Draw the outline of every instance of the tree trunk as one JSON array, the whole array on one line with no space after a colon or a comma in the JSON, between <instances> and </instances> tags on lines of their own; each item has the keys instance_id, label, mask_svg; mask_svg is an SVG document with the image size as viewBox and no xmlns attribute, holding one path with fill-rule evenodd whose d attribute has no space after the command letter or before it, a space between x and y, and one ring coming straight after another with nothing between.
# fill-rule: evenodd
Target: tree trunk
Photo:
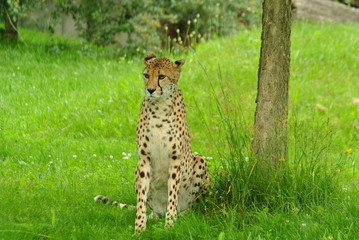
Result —
<instances>
[{"instance_id":1,"label":"tree trunk","mask_svg":"<svg viewBox=\"0 0 359 240\"><path fill-rule=\"evenodd\" d=\"M254 154L258 157L258 168L269 177L280 161L287 157L287 133L288 111L288 91L290 71L290 45L291 23L291 0L264 0L263 5L262 28L262 41L258 74L258 85L254 129L254 136L252 145Z\"/></svg>"},{"instance_id":2,"label":"tree trunk","mask_svg":"<svg viewBox=\"0 0 359 240\"><path fill-rule=\"evenodd\" d=\"M7 38L12 38L16 39L18 36L17 26L17 22L12 19L9 19L6 15L5 20L5 27L4 36Z\"/></svg>"},{"instance_id":3,"label":"tree trunk","mask_svg":"<svg viewBox=\"0 0 359 240\"><path fill-rule=\"evenodd\" d=\"M17 24L17 22L13 16L11 15L8 7L7 4L3 4L1 7L3 11L4 21L5 28L4 33L4 37L6 38L17 39L18 35Z\"/></svg>"}]
</instances>

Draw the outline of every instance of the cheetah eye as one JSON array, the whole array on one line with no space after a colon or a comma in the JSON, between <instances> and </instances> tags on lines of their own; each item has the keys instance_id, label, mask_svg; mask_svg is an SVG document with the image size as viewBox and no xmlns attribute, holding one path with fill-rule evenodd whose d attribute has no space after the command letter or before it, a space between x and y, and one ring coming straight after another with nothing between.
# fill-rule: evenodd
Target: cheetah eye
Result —
<instances>
[{"instance_id":1,"label":"cheetah eye","mask_svg":"<svg viewBox=\"0 0 359 240\"><path fill-rule=\"evenodd\" d=\"M143 75L147 80L149 78L149 74L144 73Z\"/></svg>"},{"instance_id":2,"label":"cheetah eye","mask_svg":"<svg viewBox=\"0 0 359 240\"><path fill-rule=\"evenodd\" d=\"M161 75L158 76L158 79L162 80L163 79L167 76L161 74Z\"/></svg>"}]
</instances>

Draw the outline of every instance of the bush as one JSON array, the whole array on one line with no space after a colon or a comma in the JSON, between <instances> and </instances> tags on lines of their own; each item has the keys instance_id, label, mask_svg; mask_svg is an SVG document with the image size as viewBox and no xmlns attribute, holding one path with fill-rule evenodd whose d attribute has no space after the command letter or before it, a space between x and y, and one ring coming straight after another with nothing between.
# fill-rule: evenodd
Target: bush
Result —
<instances>
[{"instance_id":1,"label":"bush","mask_svg":"<svg viewBox=\"0 0 359 240\"><path fill-rule=\"evenodd\" d=\"M123 0L125 1L105 0L94 1L88 0L82 0L78 1L72 0L56 0L57 4L55 10L52 14L54 19L57 19L61 13L70 14L76 22L76 27L79 32L81 37L98 45L110 45L116 43L117 34L122 33L128 33L128 40L131 41L131 34L134 30L133 24L130 22L133 17L139 14L143 10L141 0L139 1Z\"/></svg>"},{"instance_id":2,"label":"bush","mask_svg":"<svg viewBox=\"0 0 359 240\"><path fill-rule=\"evenodd\" d=\"M18 1L20 0L0 0L0 19L4 20L4 25L5 29L0 29L0 34L4 36L5 38L15 40L17 39L18 35L17 23L21 15L25 15L28 10L36 5L41 5L41 1L37 2L26 0Z\"/></svg>"},{"instance_id":3,"label":"bush","mask_svg":"<svg viewBox=\"0 0 359 240\"><path fill-rule=\"evenodd\" d=\"M246 26L259 22L259 0L228 1L222 0L213 0L205 1L201 0L183 1L127 0L122 1L108 0L90 1L92 0L57 0L57 11L53 14L55 18L59 16L59 11L63 13L71 14L76 21L80 35L86 39L99 45L113 45L118 46L130 53L142 52L149 49L159 51L164 48L169 51L176 50L192 46L202 40L211 38L215 36L221 36L230 34L235 31L241 26Z\"/></svg>"}]
</instances>

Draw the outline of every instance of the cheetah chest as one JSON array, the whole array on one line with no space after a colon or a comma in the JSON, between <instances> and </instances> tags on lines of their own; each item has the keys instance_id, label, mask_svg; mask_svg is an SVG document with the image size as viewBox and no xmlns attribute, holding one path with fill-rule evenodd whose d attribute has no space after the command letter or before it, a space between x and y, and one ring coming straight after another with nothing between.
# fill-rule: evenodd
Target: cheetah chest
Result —
<instances>
[{"instance_id":1,"label":"cheetah chest","mask_svg":"<svg viewBox=\"0 0 359 240\"><path fill-rule=\"evenodd\" d=\"M173 126L169 114L163 113L158 113L155 118L151 117L147 124L147 131L149 139L147 146L148 153L151 160L150 162L151 170L151 177L148 201L148 204L156 214L165 214L168 200L168 180L171 157L173 153L173 145L176 141L173 137Z\"/></svg>"}]
</instances>

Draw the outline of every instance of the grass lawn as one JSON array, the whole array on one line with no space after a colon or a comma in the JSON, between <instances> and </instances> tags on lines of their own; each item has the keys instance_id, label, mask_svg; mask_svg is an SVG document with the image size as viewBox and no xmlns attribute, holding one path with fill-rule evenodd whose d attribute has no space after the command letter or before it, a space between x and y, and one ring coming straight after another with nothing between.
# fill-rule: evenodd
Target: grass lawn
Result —
<instances>
[{"instance_id":1,"label":"grass lawn","mask_svg":"<svg viewBox=\"0 0 359 240\"><path fill-rule=\"evenodd\" d=\"M143 94L142 58L126 59L107 56L109 49L99 49L79 41L51 36L23 29L20 33L25 43L16 45L0 43L0 239L218 239L359 239L359 178L356 168L359 158L359 25L316 24L299 22L293 25L292 38L289 127L290 131L289 156L285 163L288 167L288 181L281 189L283 196L271 195L272 201L277 203L275 208L248 203L244 214L237 205L218 205L218 209L205 211L195 209L180 217L174 229L164 229L164 220L149 220L147 231L140 236L133 236L135 212L93 203L93 197L101 194L128 204L135 204L134 173L137 160L135 129ZM232 37L205 42L186 55L169 57L173 60L186 58L179 85L184 94L193 150L207 157L214 182L218 180L222 161L232 157L230 143L236 144L237 139L227 140L229 122L237 122L235 131L245 138L238 147L242 158L237 161L248 161L251 131L254 117L260 38L260 28L241 32Z\"/></svg>"}]
</instances>

